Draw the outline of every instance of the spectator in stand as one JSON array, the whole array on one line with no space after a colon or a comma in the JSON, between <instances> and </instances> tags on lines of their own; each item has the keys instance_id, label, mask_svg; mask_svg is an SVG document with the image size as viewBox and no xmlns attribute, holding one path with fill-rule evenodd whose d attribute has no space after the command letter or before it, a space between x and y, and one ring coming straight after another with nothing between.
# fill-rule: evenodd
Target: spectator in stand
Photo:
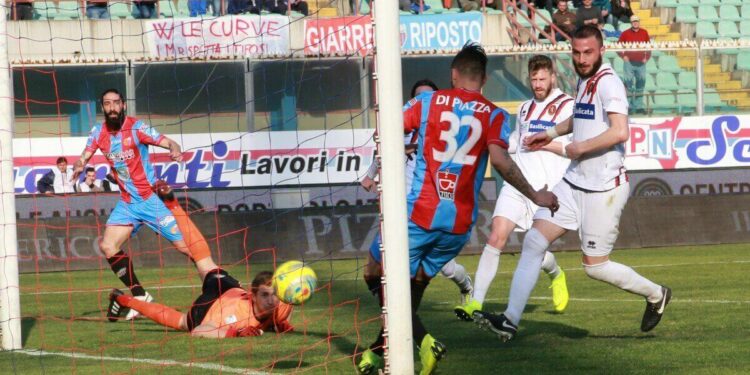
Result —
<instances>
[{"instance_id":1,"label":"spectator in stand","mask_svg":"<svg viewBox=\"0 0 750 375\"><path fill-rule=\"evenodd\" d=\"M93 192L104 192L104 189L102 185L103 181L96 178L96 170L92 167L87 167L85 171L85 176L84 180L77 185L77 191L82 193Z\"/></svg>"},{"instance_id":2,"label":"spectator in stand","mask_svg":"<svg viewBox=\"0 0 750 375\"><path fill-rule=\"evenodd\" d=\"M72 181L72 174L68 169L68 160L64 157L59 157L56 161L57 168L52 168L52 170L43 176L36 184L38 192L42 194L50 195L54 194L73 193L75 192L74 185Z\"/></svg>"},{"instance_id":3,"label":"spectator in stand","mask_svg":"<svg viewBox=\"0 0 750 375\"><path fill-rule=\"evenodd\" d=\"M554 25L570 37L576 28L576 13L569 10L568 5L568 1L564 0L557 0L557 11L552 16L552 20ZM557 41L562 41L566 40L560 32L555 32L555 37Z\"/></svg>"},{"instance_id":4,"label":"spectator in stand","mask_svg":"<svg viewBox=\"0 0 750 375\"><path fill-rule=\"evenodd\" d=\"M624 68L623 76L629 99L633 112L638 112L643 111L644 107L643 102L643 92L645 87L646 65L651 55L650 51L630 51L628 52L618 52L619 56L624 60ZM645 29L640 28L640 18L636 15L630 16L631 28L623 32L618 41L621 43L627 43L650 42L650 37L648 33Z\"/></svg>"},{"instance_id":5,"label":"spectator in stand","mask_svg":"<svg viewBox=\"0 0 750 375\"><path fill-rule=\"evenodd\" d=\"M137 19L144 19L157 18L157 13L155 8L156 0L148 0L146 1L134 1L133 6L133 17Z\"/></svg>"},{"instance_id":6,"label":"spectator in stand","mask_svg":"<svg viewBox=\"0 0 750 375\"><path fill-rule=\"evenodd\" d=\"M634 14L631 7L631 0L611 0L612 18L612 23L615 28L617 28L620 22L628 22L630 17Z\"/></svg>"},{"instance_id":7,"label":"spectator in stand","mask_svg":"<svg viewBox=\"0 0 750 375\"><path fill-rule=\"evenodd\" d=\"M458 0L461 8L464 12L472 11L476 11L480 10L482 6L481 1L482 0Z\"/></svg>"},{"instance_id":8,"label":"spectator in stand","mask_svg":"<svg viewBox=\"0 0 750 375\"><path fill-rule=\"evenodd\" d=\"M536 9L544 9L550 12L551 14L554 10L555 6L555 0L535 0L533 2L531 1L528 2L533 5Z\"/></svg>"},{"instance_id":9,"label":"spectator in stand","mask_svg":"<svg viewBox=\"0 0 750 375\"><path fill-rule=\"evenodd\" d=\"M306 1L302 0L292 0L291 6L291 10L302 14L307 17L309 13L308 3Z\"/></svg>"},{"instance_id":10,"label":"spectator in stand","mask_svg":"<svg viewBox=\"0 0 750 375\"><path fill-rule=\"evenodd\" d=\"M32 0L13 0L13 6L11 10L11 20L33 20L33 7Z\"/></svg>"},{"instance_id":11,"label":"spectator in stand","mask_svg":"<svg viewBox=\"0 0 750 375\"><path fill-rule=\"evenodd\" d=\"M212 11L212 15L215 17L220 17L223 13L222 4L222 0L210 0L208 3L210 4Z\"/></svg>"},{"instance_id":12,"label":"spectator in stand","mask_svg":"<svg viewBox=\"0 0 750 375\"><path fill-rule=\"evenodd\" d=\"M227 10L227 14L243 14L247 13L260 14L260 7L257 5L256 0L229 0Z\"/></svg>"},{"instance_id":13,"label":"spectator in stand","mask_svg":"<svg viewBox=\"0 0 750 375\"><path fill-rule=\"evenodd\" d=\"M600 28L606 23L611 23L611 0L594 0L592 3L593 6L600 8L602 16L604 22L601 23Z\"/></svg>"},{"instance_id":14,"label":"spectator in stand","mask_svg":"<svg viewBox=\"0 0 750 375\"><path fill-rule=\"evenodd\" d=\"M111 171L106 175L106 177L102 182L102 186L105 192L119 192L119 186L117 182L117 180L114 176Z\"/></svg>"},{"instance_id":15,"label":"spectator in stand","mask_svg":"<svg viewBox=\"0 0 750 375\"><path fill-rule=\"evenodd\" d=\"M188 0L188 4L189 16L192 17L202 16L206 14L207 8L207 0Z\"/></svg>"},{"instance_id":16,"label":"spectator in stand","mask_svg":"<svg viewBox=\"0 0 750 375\"><path fill-rule=\"evenodd\" d=\"M92 19L110 19L110 15L108 11L108 7L107 0L90 0L86 2L86 14L87 18Z\"/></svg>"},{"instance_id":17,"label":"spectator in stand","mask_svg":"<svg viewBox=\"0 0 750 375\"><path fill-rule=\"evenodd\" d=\"M601 29L603 27L604 21L602 16L602 12L600 8L592 5L593 0L583 0L582 6L577 9L576 14L576 27L579 28L585 25L593 25Z\"/></svg>"}]
</instances>

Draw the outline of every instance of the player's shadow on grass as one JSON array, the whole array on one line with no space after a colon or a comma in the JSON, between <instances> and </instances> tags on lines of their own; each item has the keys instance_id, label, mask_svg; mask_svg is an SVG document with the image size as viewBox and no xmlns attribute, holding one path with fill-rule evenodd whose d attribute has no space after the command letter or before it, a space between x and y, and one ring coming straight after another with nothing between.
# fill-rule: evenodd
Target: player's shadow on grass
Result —
<instances>
[{"instance_id":1,"label":"player's shadow on grass","mask_svg":"<svg viewBox=\"0 0 750 375\"><path fill-rule=\"evenodd\" d=\"M588 337L595 339L616 339L635 340L652 339L658 337L654 334L647 334L647 335L640 333L634 333L630 335L589 335Z\"/></svg>"},{"instance_id":2,"label":"player's shadow on grass","mask_svg":"<svg viewBox=\"0 0 750 375\"><path fill-rule=\"evenodd\" d=\"M531 337L537 335L554 335L565 338L574 339L581 339L589 336L589 332L588 330L557 322L524 320L521 323L521 329L515 340L522 340L526 337Z\"/></svg>"},{"instance_id":3,"label":"player's shadow on grass","mask_svg":"<svg viewBox=\"0 0 750 375\"><path fill-rule=\"evenodd\" d=\"M21 319L22 339L22 346L25 347L28 339L33 328L36 324L37 319L33 317L24 317Z\"/></svg>"}]
</instances>

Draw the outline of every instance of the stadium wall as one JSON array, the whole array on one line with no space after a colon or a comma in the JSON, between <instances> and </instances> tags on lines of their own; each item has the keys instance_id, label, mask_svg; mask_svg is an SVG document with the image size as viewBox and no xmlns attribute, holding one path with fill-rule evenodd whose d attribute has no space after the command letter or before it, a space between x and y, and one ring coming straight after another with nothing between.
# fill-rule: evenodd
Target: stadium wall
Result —
<instances>
[{"instance_id":1,"label":"stadium wall","mask_svg":"<svg viewBox=\"0 0 750 375\"><path fill-rule=\"evenodd\" d=\"M193 219L209 241L215 258L222 264L259 263L303 257L308 260L365 257L377 229L377 205L320 208L234 212L211 212L192 215ZM638 248L668 246L750 242L750 195L746 194L729 195L633 197L626 207L621 220L617 248ZM92 269L99 269L105 261L98 249L98 238L102 233L108 216L98 214L89 216L75 216L41 219L21 219L18 223L18 252L21 272L35 272ZM145 229L138 232L125 247L133 255L135 263L147 267L187 264L186 258L170 248L171 244L155 235L152 231ZM479 253L487 238L494 201L483 201L480 206L479 219L464 253ZM553 245L555 250L577 250L580 246L577 233L569 233ZM520 249L522 234L512 233L507 250L515 253Z\"/></svg>"}]
</instances>

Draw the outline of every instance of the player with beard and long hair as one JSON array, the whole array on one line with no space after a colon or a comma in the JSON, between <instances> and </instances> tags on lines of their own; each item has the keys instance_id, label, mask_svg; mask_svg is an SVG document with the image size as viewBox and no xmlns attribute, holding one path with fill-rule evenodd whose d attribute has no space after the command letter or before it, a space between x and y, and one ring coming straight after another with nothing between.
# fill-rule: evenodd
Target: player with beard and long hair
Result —
<instances>
[{"instance_id":1,"label":"player with beard and long hair","mask_svg":"<svg viewBox=\"0 0 750 375\"><path fill-rule=\"evenodd\" d=\"M154 299L142 287L134 271L131 259L121 248L125 241L144 224L170 241L181 252L191 257L199 270L211 270L217 268L210 256L210 251L205 240L201 241L195 236L196 243L192 243L191 238L184 238L173 214L153 191L157 181L149 155L149 145L168 149L171 159L178 162L182 160L181 146L171 139L160 134L154 129L138 119L126 115L126 105L124 96L116 89L107 89L100 95L100 103L105 120L91 129L84 151L74 165L73 180L77 179L95 152L101 150L108 162L121 192L121 199L108 218L105 230L99 245L112 270L138 300L149 302ZM126 317L127 321L134 318L139 314L136 310L130 310ZM182 216L176 220L185 220ZM201 274L201 279L205 278L205 274ZM193 251L189 249L187 240Z\"/></svg>"},{"instance_id":2,"label":"player with beard and long hair","mask_svg":"<svg viewBox=\"0 0 750 375\"><path fill-rule=\"evenodd\" d=\"M564 148L571 163L562 180L552 190L559 198L560 207L553 217L551 210L540 208L535 215L533 226L524 239L521 256L511 284L508 308L501 316L477 311L474 315L477 324L493 331L504 341L514 338L523 311L536 282L545 252L551 243L569 231L578 230L581 241L583 269L590 278L608 283L621 289L645 297L646 307L641 324L641 331L648 332L658 324L671 298L671 290L646 279L630 267L610 260L609 256L617 239L619 220L629 195L629 185L624 163L624 148L629 136L627 95L624 85L610 65L601 62L605 50L600 30L593 26L582 26L572 36L572 56L576 72L579 76L573 117L523 140L524 146L532 150L539 150L555 138L572 133L572 141Z\"/></svg>"},{"instance_id":3,"label":"player with beard and long hair","mask_svg":"<svg viewBox=\"0 0 750 375\"><path fill-rule=\"evenodd\" d=\"M552 142L539 151L533 151L523 147L523 140L536 133L542 132L571 117L573 113L573 98L556 87L556 75L553 62L549 57L542 55L535 55L528 62L529 83L533 92L533 98L522 103L517 111L515 131L510 136L509 152L533 188L540 189L545 185L554 186L559 182L570 162L565 156L564 148L569 142L568 137L561 137L560 141ZM481 255L475 276L474 288L471 298L453 310L461 320L471 321L475 311L481 311L488 290L499 268L501 252L504 248L510 235L514 230L523 232L530 229L534 214L538 207L511 185L506 184L502 189L496 203L493 215L490 235ZM564 311L569 299L566 282L565 274L557 264L553 253L546 251L541 267L550 278L554 309L558 312Z\"/></svg>"}]
</instances>

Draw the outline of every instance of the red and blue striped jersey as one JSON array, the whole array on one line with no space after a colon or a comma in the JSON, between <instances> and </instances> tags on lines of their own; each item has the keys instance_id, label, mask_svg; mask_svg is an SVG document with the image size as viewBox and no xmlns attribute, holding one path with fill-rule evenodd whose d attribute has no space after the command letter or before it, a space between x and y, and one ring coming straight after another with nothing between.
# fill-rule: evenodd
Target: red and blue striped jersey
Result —
<instances>
[{"instance_id":1,"label":"red and blue striped jersey","mask_svg":"<svg viewBox=\"0 0 750 375\"><path fill-rule=\"evenodd\" d=\"M497 107L478 92L461 89L450 89L423 93L408 102L404 108L404 133L418 130L418 151L412 186L407 198L408 216L414 223L427 230L439 230L459 234L470 232L478 213L478 196L487 166L489 144L494 144L507 149L509 136L511 132L508 112Z\"/></svg>"},{"instance_id":2,"label":"red and blue striped jersey","mask_svg":"<svg viewBox=\"0 0 750 375\"><path fill-rule=\"evenodd\" d=\"M154 170L150 160L148 146L159 144L164 137L153 128L141 121L127 116L119 132L111 133L104 124L100 123L94 126L90 131L85 150L92 153L101 150L109 163L118 182L122 199L127 203L144 201L150 197L153 192L151 187L156 181Z\"/></svg>"}]
</instances>

